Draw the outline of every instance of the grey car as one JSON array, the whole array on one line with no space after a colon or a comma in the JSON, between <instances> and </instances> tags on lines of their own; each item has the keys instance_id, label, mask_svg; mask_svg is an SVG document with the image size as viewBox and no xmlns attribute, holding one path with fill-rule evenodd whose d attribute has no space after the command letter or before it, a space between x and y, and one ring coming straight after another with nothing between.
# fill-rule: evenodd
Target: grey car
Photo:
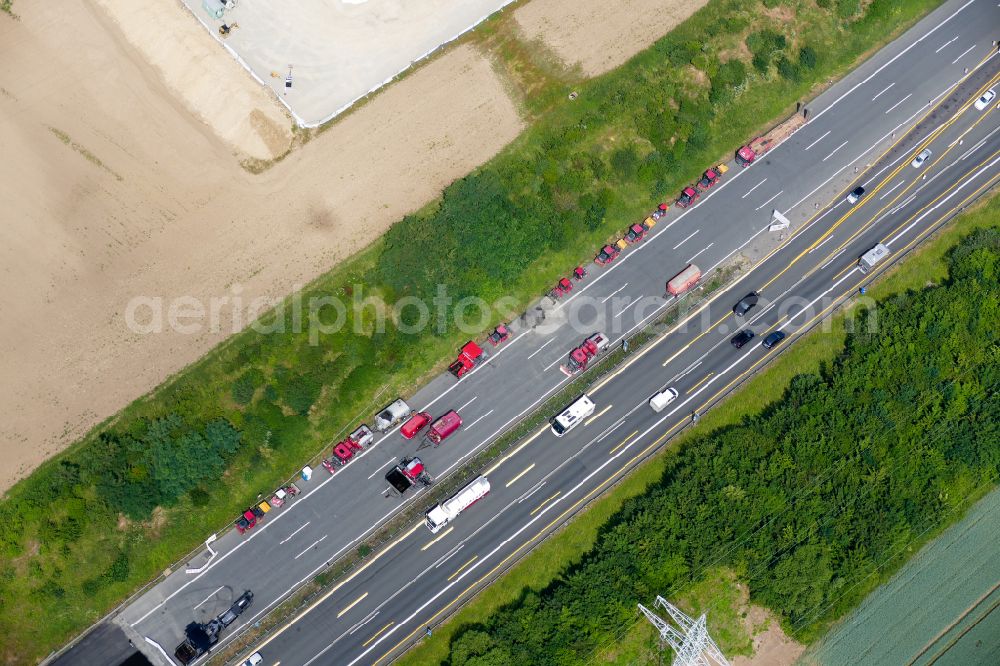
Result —
<instances>
[{"instance_id":1,"label":"grey car","mask_svg":"<svg viewBox=\"0 0 1000 666\"><path fill-rule=\"evenodd\" d=\"M759 300L759 296L757 292L751 292L743 297L733 308L733 312L737 317L741 317L745 316L747 312L755 306L756 306Z\"/></svg>"}]
</instances>

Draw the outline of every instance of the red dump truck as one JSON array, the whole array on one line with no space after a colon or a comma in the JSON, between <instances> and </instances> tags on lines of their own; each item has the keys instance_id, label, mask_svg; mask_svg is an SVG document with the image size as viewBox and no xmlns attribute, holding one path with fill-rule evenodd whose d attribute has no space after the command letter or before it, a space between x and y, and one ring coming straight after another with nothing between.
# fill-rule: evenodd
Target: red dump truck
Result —
<instances>
[{"instance_id":1,"label":"red dump truck","mask_svg":"<svg viewBox=\"0 0 1000 666\"><path fill-rule=\"evenodd\" d=\"M759 157L783 141L807 121L802 114L796 114L763 136L754 139L737 151L736 160L741 166L746 167L753 163Z\"/></svg>"},{"instance_id":2,"label":"red dump truck","mask_svg":"<svg viewBox=\"0 0 1000 666\"><path fill-rule=\"evenodd\" d=\"M690 264L683 270L668 281L666 286L667 292L675 297L686 291L695 285L701 278L701 273L699 268L695 264Z\"/></svg>"},{"instance_id":3,"label":"red dump truck","mask_svg":"<svg viewBox=\"0 0 1000 666\"><path fill-rule=\"evenodd\" d=\"M567 359L567 362L560 367L561 371L568 376L571 376L586 369L591 359L596 357L601 352L610 346L610 341L605 334L598 332L589 337L578 347L572 350Z\"/></svg>"}]
</instances>

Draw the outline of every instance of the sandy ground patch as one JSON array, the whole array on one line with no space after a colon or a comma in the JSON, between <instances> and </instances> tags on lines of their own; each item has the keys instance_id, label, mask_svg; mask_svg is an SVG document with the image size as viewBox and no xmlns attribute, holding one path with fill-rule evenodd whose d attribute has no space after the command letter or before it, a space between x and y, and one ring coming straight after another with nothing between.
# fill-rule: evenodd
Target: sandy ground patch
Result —
<instances>
[{"instance_id":1,"label":"sandy ground patch","mask_svg":"<svg viewBox=\"0 0 1000 666\"><path fill-rule=\"evenodd\" d=\"M123 0L93 0L117 26L126 39L160 74L173 93L203 122L210 126L223 140L242 153L260 159L270 159L284 153L291 141L291 119L269 91L246 74L237 62L220 46L207 37L206 31L174 0L156 0L140 3Z\"/></svg>"},{"instance_id":2,"label":"sandy ground patch","mask_svg":"<svg viewBox=\"0 0 1000 666\"><path fill-rule=\"evenodd\" d=\"M191 334L138 335L129 331L123 315L135 296L207 299L239 293L247 301L257 296L280 297L325 271L400 218L440 194L441 188L495 154L522 130L522 122L489 63L470 47L456 48L422 68L261 176L252 176L239 167L231 146L176 101L170 75L145 63L118 29L127 30L120 13L114 22L86 0L19 4L20 22L0 17L0 180L6 192L0 249L0 345L5 351L0 377L0 408L6 416L0 434L0 490L195 359L233 332L230 328ZM265 127L269 110L255 106L266 118L249 121Z\"/></svg>"},{"instance_id":3,"label":"sandy ground patch","mask_svg":"<svg viewBox=\"0 0 1000 666\"><path fill-rule=\"evenodd\" d=\"M805 646L794 641L785 634L777 620L768 610L758 606L750 606L745 619L746 626L753 636L753 657L736 656L729 661L733 666L791 666L804 651Z\"/></svg>"},{"instance_id":4,"label":"sandy ground patch","mask_svg":"<svg viewBox=\"0 0 1000 666\"><path fill-rule=\"evenodd\" d=\"M708 0L619 0L615 2L604 0L534 0L515 10L515 18L521 28L530 39L539 39L555 52L568 66L578 65L586 76L594 76L619 66L637 53L643 50L706 4Z\"/></svg>"}]
</instances>

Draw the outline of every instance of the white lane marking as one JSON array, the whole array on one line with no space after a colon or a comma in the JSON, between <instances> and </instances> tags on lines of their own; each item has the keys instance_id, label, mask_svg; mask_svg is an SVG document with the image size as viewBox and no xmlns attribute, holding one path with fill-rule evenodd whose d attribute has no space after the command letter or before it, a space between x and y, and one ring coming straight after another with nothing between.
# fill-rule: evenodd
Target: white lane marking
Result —
<instances>
[{"instance_id":1,"label":"white lane marking","mask_svg":"<svg viewBox=\"0 0 1000 666\"><path fill-rule=\"evenodd\" d=\"M831 133L831 131L828 131L807 146L803 151L807 151L820 141Z\"/></svg>"},{"instance_id":2,"label":"white lane marking","mask_svg":"<svg viewBox=\"0 0 1000 666\"><path fill-rule=\"evenodd\" d=\"M780 331L792 323L792 321L805 312L809 312L811 307L818 301L823 298L829 293L837 288L842 283L851 277L856 272L860 272L860 268L855 266L852 270L848 271L830 287L806 305L800 309L794 314L790 315L781 326L779 326L776 330Z\"/></svg>"},{"instance_id":3,"label":"white lane marking","mask_svg":"<svg viewBox=\"0 0 1000 666\"><path fill-rule=\"evenodd\" d=\"M370 480L383 469L387 466L396 462L396 458L392 458L385 463L381 466L376 469L372 474L367 477L369 481Z\"/></svg>"},{"instance_id":4,"label":"white lane marking","mask_svg":"<svg viewBox=\"0 0 1000 666\"><path fill-rule=\"evenodd\" d=\"M308 521L302 525L294 531L286 538L279 542L279 545L282 545L288 541L293 537L299 532L309 525L311 521Z\"/></svg>"},{"instance_id":5,"label":"white lane marking","mask_svg":"<svg viewBox=\"0 0 1000 666\"><path fill-rule=\"evenodd\" d=\"M910 97L912 96L912 92L903 98L899 100L899 101L884 112L887 115L903 103Z\"/></svg>"},{"instance_id":6,"label":"white lane marking","mask_svg":"<svg viewBox=\"0 0 1000 666\"><path fill-rule=\"evenodd\" d=\"M927 31L927 32L881 66L864 79L856 84L831 103L829 106L815 114L811 122L813 122L824 114L829 111L841 101L861 86L868 82L912 49L929 37L940 28L968 7L976 2L976 0L967 0L964 4Z\"/></svg>"},{"instance_id":7,"label":"white lane marking","mask_svg":"<svg viewBox=\"0 0 1000 666\"><path fill-rule=\"evenodd\" d=\"M890 89L895 85L895 81L891 83L885 88L874 96L871 100L871 101L875 101L877 98Z\"/></svg>"},{"instance_id":8,"label":"white lane marking","mask_svg":"<svg viewBox=\"0 0 1000 666\"><path fill-rule=\"evenodd\" d=\"M562 362L564 357L560 357L548 365L544 367L544 371L548 371L549 370L554 366Z\"/></svg>"},{"instance_id":9,"label":"white lane marking","mask_svg":"<svg viewBox=\"0 0 1000 666\"><path fill-rule=\"evenodd\" d=\"M494 410L490 410L490 411L480 417L467 426L466 426L465 430L468 431L480 421L485 418L492 414Z\"/></svg>"},{"instance_id":10,"label":"white lane marking","mask_svg":"<svg viewBox=\"0 0 1000 666\"><path fill-rule=\"evenodd\" d=\"M541 480L540 482L536 483L536 485L530 489L517 500L516 499L516 503L521 503L525 501L544 486L548 482L545 480Z\"/></svg>"},{"instance_id":11,"label":"white lane marking","mask_svg":"<svg viewBox=\"0 0 1000 666\"><path fill-rule=\"evenodd\" d=\"M673 384L681 378L685 376L694 370L702 364L702 360L698 360L690 365L686 368L675 375L667 382L666 386Z\"/></svg>"},{"instance_id":12,"label":"white lane marking","mask_svg":"<svg viewBox=\"0 0 1000 666\"><path fill-rule=\"evenodd\" d=\"M457 409L456 411L462 410L463 409L473 402L478 398L478 396L474 396L471 400L468 401Z\"/></svg>"},{"instance_id":13,"label":"white lane marking","mask_svg":"<svg viewBox=\"0 0 1000 666\"><path fill-rule=\"evenodd\" d=\"M819 249L823 245L835 236L835 234L830 234L821 242L810 250L808 252L809 255Z\"/></svg>"},{"instance_id":14,"label":"white lane marking","mask_svg":"<svg viewBox=\"0 0 1000 666\"><path fill-rule=\"evenodd\" d=\"M907 181L902 180L895 185L881 196L879 198L880 201L884 199L890 195L893 191L901 186Z\"/></svg>"},{"instance_id":15,"label":"white lane marking","mask_svg":"<svg viewBox=\"0 0 1000 666\"><path fill-rule=\"evenodd\" d=\"M754 186L744 194L741 198L745 198L744 199L748 196L756 189L767 181L767 178L764 178L764 179Z\"/></svg>"},{"instance_id":16,"label":"white lane marking","mask_svg":"<svg viewBox=\"0 0 1000 666\"><path fill-rule=\"evenodd\" d=\"M641 296L634 300L621 309L618 313L613 316L613 318L617 318L621 316L630 308L636 305L642 300L643 296Z\"/></svg>"},{"instance_id":17,"label":"white lane marking","mask_svg":"<svg viewBox=\"0 0 1000 666\"><path fill-rule=\"evenodd\" d=\"M714 245L714 241L688 259L687 264L693 263L694 259Z\"/></svg>"},{"instance_id":18,"label":"white lane marking","mask_svg":"<svg viewBox=\"0 0 1000 666\"><path fill-rule=\"evenodd\" d=\"M534 352L528 356L528 360L534 356L540 352L548 345L555 341L558 338L554 337L543 344Z\"/></svg>"},{"instance_id":19,"label":"white lane marking","mask_svg":"<svg viewBox=\"0 0 1000 666\"><path fill-rule=\"evenodd\" d=\"M823 270L831 264L842 254L848 250L846 246L830 257L828 261L821 266L819 270Z\"/></svg>"},{"instance_id":20,"label":"white lane marking","mask_svg":"<svg viewBox=\"0 0 1000 666\"><path fill-rule=\"evenodd\" d=\"M226 586L219 586L219 587L198 604L194 606L192 610L197 610L201 606L208 601L217 594L221 590Z\"/></svg>"},{"instance_id":21,"label":"white lane marking","mask_svg":"<svg viewBox=\"0 0 1000 666\"><path fill-rule=\"evenodd\" d=\"M957 35L934 51L936 52L934 53L938 53L941 51L949 45L957 40L960 37Z\"/></svg>"},{"instance_id":22,"label":"white lane marking","mask_svg":"<svg viewBox=\"0 0 1000 666\"><path fill-rule=\"evenodd\" d=\"M783 193L783 189L755 209L757 211L758 211L766 206Z\"/></svg>"},{"instance_id":23,"label":"white lane marking","mask_svg":"<svg viewBox=\"0 0 1000 666\"><path fill-rule=\"evenodd\" d=\"M966 55L972 50L974 49L976 45L974 44L971 46L954 60L950 63L953 64L953 65L957 63L960 59Z\"/></svg>"},{"instance_id":24,"label":"white lane marking","mask_svg":"<svg viewBox=\"0 0 1000 666\"><path fill-rule=\"evenodd\" d=\"M617 294L625 288L630 283L626 282L620 288L613 292L602 300L601 302L602 304Z\"/></svg>"},{"instance_id":25,"label":"white lane marking","mask_svg":"<svg viewBox=\"0 0 1000 666\"><path fill-rule=\"evenodd\" d=\"M914 200L916 196L916 193L913 193L899 203L894 207L888 211L889 216L890 215L894 214L906 206Z\"/></svg>"},{"instance_id":26,"label":"white lane marking","mask_svg":"<svg viewBox=\"0 0 1000 666\"><path fill-rule=\"evenodd\" d=\"M884 243L889 246L894 243L917 224L934 211L946 203L968 185L977 177L1000 162L1000 157L997 157L991 162L983 167L978 171L967 178L946 197L937 202L934 206L929 207L909 225L892 238Z\"/></svg>"},{"instance_id":27,"label":"white lane marking","mask_svg":"<svg viewBox=\"0 0 1000 666\"><path fill-rule=\"evenodd\" d=\"M687 241L700 232L700 229L694 231L672 248L674 250L678 249L682 245Z\"/></svg>"},{"instance_id":28,"label":"white lane marking","mask_svg":"<svg viewBox=\"0 0 1000 666\"><path fill-rule=\"evenodd\" d=\"M454 547L447 553L438 560L438 562L433 565L433 568L438 568L442 565L449 559L459 552L464 547L465 543L464 542Z\"/></svg>"},{"instance_id":29,"label":"white lane marking","mask_svg":"<svg viewBox=\"0 0 1000 666\"><path fill-rule=\"evenodd\" d=\"M365 625L375 618L380 612L380 610L374 610L368 615L356 624L348 631L348 635L352 635L358 630Z\"/></svg>"},{"instance_id":30,"label":"white lane marking","mask_svg":"<svg viewBox=\"0 0 1000 666\"><path fill-rule=\"evenodd\" d=\"M828 155L821 160L825 162L848 143L847 139L845 141L832 151Z\"/></svg>"},{"instance_id":31,"label":"white lane marking","mask_svg":"<svg viewBox=\"0 0 1000 666\"><path fill-rule=\"evenodd\" d=\"M311 549L327 538L328 535L325 535L319 539L305 549L297 555L296 555L294 559L297 559L303 555Z\"/></svg>"}]
</instances>

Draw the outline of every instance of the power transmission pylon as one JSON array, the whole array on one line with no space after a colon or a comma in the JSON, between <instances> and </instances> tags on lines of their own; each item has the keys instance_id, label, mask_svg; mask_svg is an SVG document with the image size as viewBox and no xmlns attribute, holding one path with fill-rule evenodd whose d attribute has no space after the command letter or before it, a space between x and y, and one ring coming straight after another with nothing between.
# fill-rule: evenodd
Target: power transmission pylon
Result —
<instances>
[{"instance_id":1,"label":"power transmission pylon","mask_svg":"<svg viewBox=\"0 0 1000 666\"><path fill-rule=\"evenodd\" d=\"M658 595L653 607L660 606L666 611L676 628L642 605L637 605L647 619L656 627L660 634L661 642L667 642L675 654L672 666L730 666L707 630L706 617L703 613L696 621Z\"/></svg>"}]
</instances>

